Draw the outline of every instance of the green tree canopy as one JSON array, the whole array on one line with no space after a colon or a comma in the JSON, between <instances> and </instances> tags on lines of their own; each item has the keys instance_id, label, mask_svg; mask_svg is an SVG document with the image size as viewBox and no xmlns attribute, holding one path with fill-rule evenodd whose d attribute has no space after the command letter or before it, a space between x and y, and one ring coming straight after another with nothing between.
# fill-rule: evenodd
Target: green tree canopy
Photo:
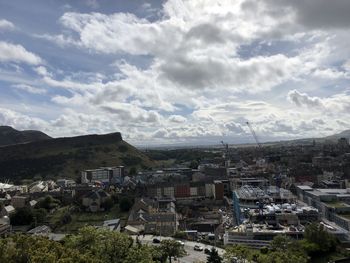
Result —
<instances>
[{"instance_id":1,"label":"green tree canopy","mask_svg":"<svg viewBox=\"0 0 350 263\"><path fill-rule=\"evenodd\" d=\"M168 258L170 263L172 262L172 258L176 257L180 257L184 256L186 252L185 251L183 247L178 241L174 240L162 240L160 245L160 249Z\"/></svg>"},{"instance_id":2,"label":"green tree canopy","mask_svg":"<svg viewBox=\"0 0 350 263\"><path fill-rule=\"evenodd\" d=\"M10 220L12 225L28 225L32 223L34 218L33 211L28 207L24 207L16 210L15 213L10 216Z\"/></svg>"},{"instance_id":3,"label":"green tree canopy","mask_svg":"<svg viewBox=\"0 0 350 263\"><path fill-rule=\"evenodd\" d=\"M133 244L133 240L128 235L117 232L106 230L108 229L98 229L98 230L91 226L83 228L79 230L78 234L68 237L66 241L66 246L73 249L77 249L79 251L87 251L93 255L100 259L104 262L116 263L123 262L127 258L129 251Z\"/></svg>"},{"instance_id":4,"label":"green tree canopy","mask_svg":"<svg viewBox=\"0 0 350 263\"><path fill-rule=\"evenodd\" d=\"M307 226L306 225L304 237L305 239L302 243L304 247L310 254L315 253L321 252L322 253L326 253L335 250L337 242L334 236L327 232L322 224L313 223Z\"/></svg>"},{"instance_id":5,"label":"green tree canopy","mask_svg":"<svg viewBox=\"0 0 350 263\"><path fill-rule=\"evenodd\" d=\"M213 247L210 251L208 256L207 259L207 263L221 263L222 261L222 257L220 257L219 253L218 255L218 250Z\"/></svg>"},{"instance_id":6,"label":"green tree canopy","mask_svg":"<svg viewBox=\"0 0 350 263\"><path fill-rule=\"evenodd\" d=\"M121 211L126 212L130 210L132 206L132 202L128 197L124 197L122 198L121 199L119 205Z\"/></svg>"},{"instance_id":7,"label":"green tree canopy","mask_svg":"<svg viewBox=\"0 0 350 263\"><path fill-rule=\"evenodd\" d=\"M57 242L49 240L47 238L40 236L16 235L4 239L0 239L0 262L13 263L26 263L30 262L41 263L99 263L102 262L87 251L82 252L75 249L67 248L63 245Z\"/></svg>"}]
</instances>

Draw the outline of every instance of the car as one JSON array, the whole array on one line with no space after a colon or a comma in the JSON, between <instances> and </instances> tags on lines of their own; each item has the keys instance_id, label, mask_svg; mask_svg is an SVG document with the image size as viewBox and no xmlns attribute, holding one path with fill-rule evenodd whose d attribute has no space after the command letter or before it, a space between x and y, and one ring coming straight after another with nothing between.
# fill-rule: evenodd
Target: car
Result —
<instances>
[{"instance_id":1,"label":"car","mask_svg":"<svg viewBox=\"0 0 350 263\"><path fill-rule=\"evenodd\" d=\"M203 251L203 247L199 246L200 245L195 245L194 248L195 251Z\"/></svg>"},{"instance_id":2,"label":"car","mask_svg":"<svg viewBox=\"0 0 350 263\"><path fill-rule=\"evenodd\" d=\"M210 249L206 248L204 250L205 255L206 254L210 254Z\"/></svg>"},{"instance_id":3,"label":"car","mask_svg":"<svg viewBox=\"0 0 350 263\"><path fill-rule=\"evenodd\" d=\"M157 243L157 244L161 242L158 238L154 238L153 241L153 243Z\"/></svg>"}]
</instances>

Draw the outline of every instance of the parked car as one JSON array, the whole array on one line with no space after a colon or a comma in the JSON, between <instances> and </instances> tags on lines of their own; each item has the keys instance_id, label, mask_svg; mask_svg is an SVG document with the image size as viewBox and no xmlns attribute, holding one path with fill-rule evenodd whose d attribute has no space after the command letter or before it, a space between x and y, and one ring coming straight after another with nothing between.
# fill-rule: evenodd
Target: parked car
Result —
<instances>
[{"instance_id":1,"label":"parked car","mask_svg":"<svg viewBox=\"0 0 350 263\"><path fill-rule=\"evenodd\" d=\"M203 247L199 246L200 245L195 245L194 248L195 251L203 251Z\"/></svg>"},{"instance_id":2,"label":"parked car","mask_svg":"<svg viewBox=\"0 0 350 263\"><path fill-rule=\"evenodd\" d=\"M161 242L158 238L154 238L153 241L153 243L160 243Z\"/></svg>"}]
</instances>

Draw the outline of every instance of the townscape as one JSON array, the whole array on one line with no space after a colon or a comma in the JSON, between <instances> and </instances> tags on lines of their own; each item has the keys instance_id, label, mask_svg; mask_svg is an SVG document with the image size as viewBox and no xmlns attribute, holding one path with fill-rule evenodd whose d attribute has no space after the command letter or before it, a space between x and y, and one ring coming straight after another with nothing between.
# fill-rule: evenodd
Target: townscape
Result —
<instances>
[{"instance_id":1,"label":"townscape","mask_svg":"<svg viewBox=\"0 0 350 263\"><path fill-rule=\"evenodd\" d=\"M350 263L350 0L0 0L0 263Z\"/></svg>"},{"instance_id":2,"label":"townscape","mask_svg":"<svg viewBox=\"0 0 350 263\"><path fill-rule=\"evenodd\" d=\"M175 239L186 247L187 255L180 262L193 262L193 257L205 262L210 249L217 248L221 257L225 254L224 248L232 246L241 246L254 250L268 248L281 236L295 240L303 240L307 229L311 224L316 224L337 241L340 247L344 247L341 255L347 255L345 249L350 240L350 188L348 178L350 178L350 148L348 139L342 137L333 141L301 143L266 145L259 143L243 146L233 146L223 143L213 147L189 149L142 150L151 158L158 159L158 166L146 169L123 166L97 167L80 171L78 178L60 178L48 180L43 179L24 184L0 183L1 203L0 236L7 237L17 233L43 236L58 242L88 226L114 232L123 232L139 242L157 246L162 240ZM174 160L170 161L164 156L171 155L175 152L185 152L188 156L182 161Z\"/></svg>"}]
</instances>

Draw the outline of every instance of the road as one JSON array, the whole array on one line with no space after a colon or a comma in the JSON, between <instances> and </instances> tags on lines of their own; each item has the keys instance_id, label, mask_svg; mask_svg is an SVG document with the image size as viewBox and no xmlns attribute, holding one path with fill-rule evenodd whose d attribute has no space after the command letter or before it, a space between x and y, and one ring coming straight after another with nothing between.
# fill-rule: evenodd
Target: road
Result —
<instances>
[{"instance_id":1,"label":"road","mask_svg":"<svg viewBox=\"0 0 350 263\"><path fill-rule=\"evenodd\" d=\"M201 247L210 249L214 246L206 245L201 243L190 241L181 240L185 243L184 248L187 253L187 255L176 260L177 261L173 260L174 263L185 263L202 262L206 262L207 258L207 255L203 252L205 251L195 251L193 246L197 245L201 246ZM149 235L145 235L144 237L140 234L139 239L142 244L159 245L153 243L153 240L156 236ZM220 248L216 247L220 256L224 255L224 250ZM158 239L162 240L167 239L174 239L170 237L161 237L161 239L158 235L157 238ZM132 237L136 240L136 235Z\"/></svg>"}]
</instances>

